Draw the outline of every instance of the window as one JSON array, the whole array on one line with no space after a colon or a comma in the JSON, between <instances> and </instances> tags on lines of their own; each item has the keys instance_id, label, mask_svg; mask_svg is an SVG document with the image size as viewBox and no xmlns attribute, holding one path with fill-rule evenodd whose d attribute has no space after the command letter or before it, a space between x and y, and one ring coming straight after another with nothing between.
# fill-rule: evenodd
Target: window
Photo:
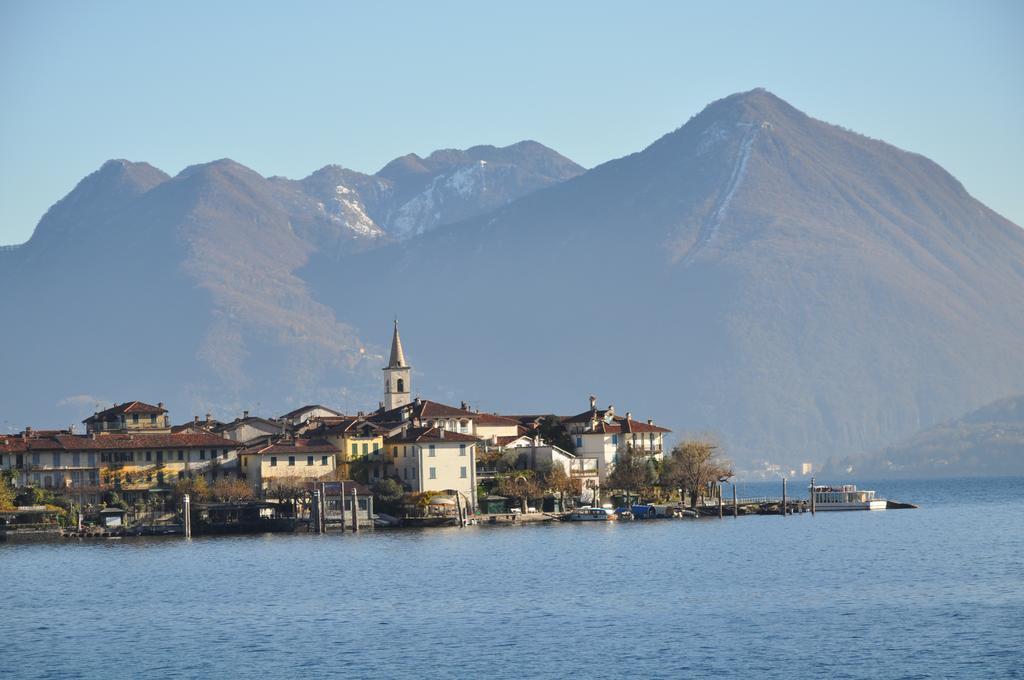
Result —
<instances>
[{"instance_id":1,"label":"window","mask_svg":"<svg viewBox=\"0 0 1024 680\"><path fill-rule=\"evenodd\" d=\"M415 467L411 469L412 473L412 478L415 479L416 479L416 473L417 471Z\"/></svg>"},{"instance_id":2,"label":"window","mask_svg":"<svg viewBox=\"0 0 1024 680\"><path fill-rule=\"evenodd\" d=\"M435 457L436 455L435 445L431 444L430 446L429 444L429 454L427 454L431 457Z\"/></svg>"},{"instance_id":3,"label":"window","mask_svg":"<svg viewBox=\"0 0 1024 680\"><path fill-rule=\"evenodd\" d=\"M368 443L363 443L362 446L362 453L364 456L368 454L369 450L368 449Z\"/></svg>"},{"instance_id":4,"label":"window","mask_svg":"<svg viewBox=\"0 0 1024 680\"><path fill-rule=\"evenodd\" d=\"M146 451L145 454L145 460L147 461L151 461L152 459L152 452L150 451Z\"/></svg>"},{"instance_id":5,"label":"window","mask_svg":"<svg viewBox=\"0 0 1024 680\"><path fill-rule=\"evenodd\" d=\"M94 453L90 453L88 454L87 455L87 464L90 466L94 466L96 461L95 460L95 455Z\"/></svg>"},{"instance_id":6,"label":"window","mask_svg":"<svg viewBox=\"0 0 1024 680\"><path fill-rule=\"evenodd\" d=\"M272 467L276 467L277 465L277 457L275 456L271 456L270 459L270 466Z\"/></svg>"},{"instance_id":7,"label":"window","mask_svg":"<svg viewBox=\"0 0 1024 680\"><path fill-rule=\"evenodd\" d=\"M72 453L72 465L75 467L79 467L81 463L80 453Z\"/></svg>"},{"instance_id":8,"label":"window","mask_svg":"<svg viewBox=\"0 0 1024 680\"><path fill-rule=\"evenodd\" d=\"M157 421L157 417L155 414L151 414L150 417L150 424L155 425Z\"/></svg>"},{"instance_id":9,"label":"window","mask_svg":"<svg viewBox=\"0 0 1024 680\"><path fill-rule=\"evenodd\" d=\"M394 447L393 448L393 457L396 458L397 458L399 454L398 447L396 446Z\"/></svg>"},{"instance_id":10,"label":"window","mask_svg":"<svg viewBox=\"0 0 1024 680\"><path fill-rule=\"evenodd\" d=\"M351 454L354 458L358 453L358 444L356 443L352 443L351 446Z\"/></svg>"},{"instance_id":11,"label":"window","mask_svg":"<svg viewBox=\"0 0 1024 680\"><path fill-rule=\"evenodd\" d=\"M402 450L403 448L403 457L406 457L407 455L407 446L403 445Z\"/></svg>"},{"instance_id":12,"label":"window","mask_svg":"<svg viewBox=\"0 0 1024 680\"><path fill-rule=\"evenodd\" d=\"M177 459L178 461L182 461L183 459L183 452L182 450L178 450L177 453Z\"/></svg>"},{"instance_id":13,"label":"window","mask_svg":"<svg viewBox=\"0 0 1024 680\"><path fill-rule=\"evenodd\" d=\"M288 459L288 465L291 466L295 466L295 456L289 456Z\"/></svg>"},{"instance_id":14,"label":"window","mask_svg":"<svg viewBox=\"0 0 1024 680\"><path fill-rule=\"evenodd\" d=\"M430 467L429 470L429 478L432 479L436 479L436 468L434 467Z\"/></svg>"},{"instance_id":15,"label":"window","mask_svg":"<svg viewBox=\"0 0 1024 680\"><path fill-rule=\"evenodd\" d=\"M460 469L460 476L463 480L467 478L467 467L463 465Z\"/></svg>"},{"instance_id":16,"label":"window","mask_svg":"<svg viewBox=\"0 0 1024 680\"><path fill-rule=\"evenodd\" d=\"M402 394L405 390L405 386L404 379L400 378L397 381L397 392Z\"/></svg>"},{"instance_id":17,"label":"window","mask_svg":"<svg viewBox=\"0 0 1024 680\"><path fill-rule=\"evenodd\" d=\"M314 456L310 455L311 456L307 456L307 466L312 466L314 463Z\"/></svg>"},{"instance_id":18,"label":"window","mask_svg":"<svg viewBox=\"0 0 1024 680\"><path fill-rule=\"evenodd\" d=\"M227 459L228 457L228 453L229 453L228 449L224 449L222 452L222 457L223 459Z\"/></svg>"},{"instance_id":19,"label":"window","mask_svg":"<svg viewBox=\"0 0 1024 680\"><path fill-rule=\"evenodd\" d=\"M39 465L40 463L40 454L38 453L33 453L32 456L32 464L35 465Z\"/></svg>"},{"instance_id":20,"label":"window","mask_svg":"<svg viewBox=\"0 0 1024 680\"><path fill-rule=\"evenodd\" d=\"M139 415L137 414L133 414L132 416L132 420L133 424L138 424L139 420Z\"/></svg>"},{"instance_id":21,"label":"window","mask_svg":"<svg viewBox=\"0 0 1024 680\"><path fill-rule=\"evenodd\" d=\"M60 455L57 451L52 454L52 463L53 467L59 467L60 465Z\"/></svg>"},{"instance_id":22,"label":"window","mask_svg":"<svg viewBox=\"0 0 1024 680\"><path fill-rule=\"evenodd\" d=\"M460 444L460 456L465 456L466 454L466 445L464 444Z\"/></svg>"},{"instance_id":23,"label":"window","mask_svg":"<svg viewBox=\"0 0 1024 680\"><path fill-rule=\"evenodd\" d=\"M577 435L575 445L577 448L581 448L583 446L582 437L578 436Z\"/></svg>"},{"instance_id":24,"label":"window","mask_svg":"<svg viewBox=\"0 0 1024 680\"><path fill-rule=\"evenodd\" d=\"M204 449L201 449L200 452L200 460L205 460L206 458L206 453Z\"/></svg>"},{"instance_id":25,"label":"window","mask_svg":"<svg viewBox=\"0 0 1024 680\"><path fill-rule=\"evenodd\" d=\"M325 466L329 465L328 458L330 457L326 456L322 456L322 458L321 465Z\"/></svg>"}]
</instances>

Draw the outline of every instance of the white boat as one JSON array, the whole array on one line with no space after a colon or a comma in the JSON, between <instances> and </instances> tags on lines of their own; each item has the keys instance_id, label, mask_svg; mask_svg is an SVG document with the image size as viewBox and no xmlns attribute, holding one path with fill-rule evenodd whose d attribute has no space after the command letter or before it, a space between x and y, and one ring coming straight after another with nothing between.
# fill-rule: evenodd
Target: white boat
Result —
<instances>
[{"instance_id":1,"label":"white boat","mask_svg":"<svg viewBox=\"0 0 1024 680\"><path fill-rule=\"evenodd\" d=\"M870 490L858 490L856 485L845 484L836 486L817 485L811 488L814 495L814 507L816 511L863 510L884 510L887 506L887 500L875 498L876 491Z\"/></svg>"},{"instance_id":2,"label":"white boat","mask_svg":"<svg viewBox=\"0 0 1024 680\"><path fill-rule=\"evenodd\" d=\"M568 521L610 521L616 519L612 510L603 508L585 507L581 507L574 510L568 517Z\"/></svg>"}]
</instances>

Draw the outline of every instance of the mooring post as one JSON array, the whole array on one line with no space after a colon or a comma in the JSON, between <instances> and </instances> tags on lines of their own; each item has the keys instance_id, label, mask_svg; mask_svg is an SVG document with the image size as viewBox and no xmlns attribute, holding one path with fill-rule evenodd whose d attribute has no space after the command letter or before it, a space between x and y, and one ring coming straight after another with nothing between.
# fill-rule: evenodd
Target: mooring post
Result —
<instances>
[{"instance_id":1,"label":"mooring post","mask_svg":"<svg viewBox=\"0 0 1024 680\"><path fill-rule=\"evenodd\" d=\"M356 488L353 485L352 492L352 531L355 533L359 531L358 502L358 496Z\"/></svg>"},{"instance_id":2,"label":"mooring post","mask_svg":"<svg viewBox=\"0 0 1024 680\"><path fill-rule=\"evenodd\" d=\"M787 497L787 480L783 476L782 485L782 513L784 517L786 515Z\"/></svg>"},{"instance_id":3,"label":"mooring post","mask_svg":"<svg viewBox=\"0 0 1024 680\"><path fill-rule=\"evenodd\" d=\"M810 490L810 509L812 516L815 515L816 509L816 500L815 483L815 479L812 475L811 479Z\"/></svg>"},{"instance_id":4,"label":"mooring post","mask_svg":"<svg viewBox=\"0 0 1024 680\"><path fill-rule=\"evenodd\" d=\"M370 527L375 529L375 525L373 521L374 510L373 507L373 496L372 494L367 497L368 509L368 514L370 521Z\"/></svg>"},{"instance_id":5,"label":"mooring post","mask_svg":"<svg viewBox=\"0 0 1024 680\"><path fill-rule=\"evenodd\" d=\"M738 504L736 484L734 482L732 485L733 509L734 517L738 517Z\"/></svg>"},{"instance_id":6,"label":"mooring post","mask_svg":"<svg viewBox=\"0 0 1024 680\"><path fill-rule=\"evenodd\" d=\"M321 497L319 489L314 489L312 493L312 501L310 505L310 513L309 530L315 533L320 533L321 527L320 519Z\"/></svg>"},{"instance_id":7,"label":"mooring post","mask_svg":"<svg viewBox=\"0 0 1024 680\"><path fill-rule=\"evenodd\" d=\"M190 498L189 494L184 494L182 498L183 525L184 535L187 539L191 537L191 521Z\"/></svg>"},{"instance_id":8,"label":"mooring post","mask_svg":"<svg viewBox=\"0 0 1024 680\"><path fill-rule=\"evenodd\" d=\"M723 512L724 506L721 487L719 484L718 497L718 514L719 518L723 518L724 514Z\"/></svg>"}]
</instances>

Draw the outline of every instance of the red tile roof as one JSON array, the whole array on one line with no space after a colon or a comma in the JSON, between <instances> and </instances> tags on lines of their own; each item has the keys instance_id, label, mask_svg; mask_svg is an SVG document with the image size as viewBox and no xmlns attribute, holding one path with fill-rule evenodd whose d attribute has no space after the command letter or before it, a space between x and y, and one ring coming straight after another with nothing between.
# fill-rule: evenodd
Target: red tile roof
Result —
<instances>
[{"instance_id":1,"label":"red tile roof","mask_svg":"<svg viewBox=\"0 0 1024 680\"><path fill-rule=\"evenodd\" d=\"M138 401L132 401L119 404L99 412L82 421L85 422L92 422L98 420L108 420L115 416L126 414L162 414L168 411L161 406L156 406Z\"/></svg>"},{"instance_id":2,"label":"red tile roof","mask_svg":"<svg viewBox=\"0 0 1024 680\"><path fill-rule=\"evenodd\" d=\"M329 454L337 453L338 449L329 442L322 439L309 439L301 438L287 441L280 441L258 451L261 454L290 455Z\"/></svg>"},{"instance_id":3,"label":"red tile roof","mask_svg":"<svg viewBox=\"0 0 1024 680\"><path fill-rule=\"evenodd\" d=\"M176 434L108 434L98 435L94 438L86 435L69 435L54 437L65 450L129 450L147 448L151 449L192 448L238 448L240 443L208 433L180 433Z\"/></svg>"},{"instance_id":4,"label":"red tile roof","mask_svg":"<svg viewBox=\"0 0 1024 680\"><path fill-rule=\"evenodd\" d=\"M444 431L442 437L442 429L430 427L432 428L418 427L420 428L409 428L406 432L387 439L384 444L407 443L444 442L478 443L480 440L472 436L460 433L448 431Z\"/></svg>"}]
</instances>

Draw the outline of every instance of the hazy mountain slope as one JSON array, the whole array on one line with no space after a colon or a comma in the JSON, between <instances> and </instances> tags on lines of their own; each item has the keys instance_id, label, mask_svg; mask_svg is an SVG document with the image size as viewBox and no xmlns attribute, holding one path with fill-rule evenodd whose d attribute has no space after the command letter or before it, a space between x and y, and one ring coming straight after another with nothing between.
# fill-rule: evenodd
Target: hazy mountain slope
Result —
<instances>
[{"instance_id":1,"label":"hazy mountain slope","mask_svg":"<svg viewBox=\"0 0 1024 680\"><path fill-rule=\"evenodd\" d=\"M1019 395L991 403L960 418L931 427L906 440L875 454L830 461L823 473L838 476L854 474L866 478L898 476L905 477L1024 475L1024 396Z\"/></svg>"},{"instance_id":2,"label":"hazy mountain slope","mask_svg":"<svg viewBox=\"0 0 1024 680\"><path fill-rule=\"evenodd\" d=\"M111 161L88 177L46 214L29 243L0 252L0 318L6 319L1 369L6 389L0 391L0 427L55 417L71 419L91 410L95 402L119 399L125 393L145 395L195 411L235 409L266 403L271 409L308 401L338 402L350 391L377 382L376 367L366 363L364 343L326 307L314 299L304 281L295 274L314 252L335 262L392 240L367 214L367 204L385 203L393 190L390 181L330 166L301 181L266 177L227 159L187 168L173 178L144 163ZM490 195L481 197L475 210L494 202ZM467 205L473 204L475 189L466 195ZM438 170L462 167L455 161ZM346 297L344 289L331 294Z\"/></svg>"},{"instance_id":3,"label":"hazy mountain slope","mask_svg":"<svg viewBox=\"0 0 1024 680\"><path fill-rule=\"evenodd\" d=\"M1008 392L1024 389L1024 362L1016 360L1024 333L1024 232L971 198L950 175L926 159L810 118L767 92L755 91L717 101L683 127L637 154L604 164L576 179L530 195L491 215L378 251L335 272L313 259L303 274L324 300L335 287L388 302L348 317L358 328L380 328L395 311L401 316L413 359L432 387L452 388L505 409L528 408L538 400L572 411L593 391L602 399L628 399L634 413L653 415L677 428L717 430L742 462L767 454L795 461L875 447ZM373 270L390 274L366 285Z\"/></svg>"}]
</instances>

